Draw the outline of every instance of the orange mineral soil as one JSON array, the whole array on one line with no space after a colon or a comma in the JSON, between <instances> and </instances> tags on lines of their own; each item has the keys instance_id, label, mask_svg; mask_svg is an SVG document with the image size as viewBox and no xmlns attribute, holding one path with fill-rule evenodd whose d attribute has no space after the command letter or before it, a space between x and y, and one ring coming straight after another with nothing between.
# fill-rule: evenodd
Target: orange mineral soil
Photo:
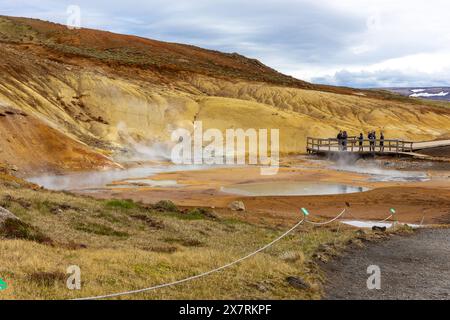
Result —
<instances>
[{"instance_id":1,"label":"orange mineral soil","mask_svg":"<svg viewBox=\"0 0 450 320\"><path fill-rule=\"evenodd\" d=\"M181 206L191 207L192 206L209 207L224 216L234 217L255 223L287 226L299 220L301 207L307 207L317 220L335 217L343 208L347 209L344 219L381 220L388 216L390 208L395 208L399 222L419 223L424 219L424 224L446 224L450 222L450 165L444 164L443 169L436 170L432 169L426 171L429 181L404 181L394 182L372 181L370 175L336 170L314 163L293 161L286 167L282 167L277 175L261 177L259 167L246 167L216 168L204 170L163 173L150 177L151 180L174 180L184 187L150 187L136 186L132 188L123 188L117 187L88 194L101 198L117 198L132 199L146 203L153 203L163 199L169 199ZM301 196L241 196L221 192L222 187L253 183L264 183L266 182L277 182L282 183L305 182L312 186L322 183L340 184L368 188L370 191L344 194ZM233 201L242 201L246 208L246 212L234 212L227 207ZM296 162L302 166L295 166Z\"/></svg>"}]
</instances>

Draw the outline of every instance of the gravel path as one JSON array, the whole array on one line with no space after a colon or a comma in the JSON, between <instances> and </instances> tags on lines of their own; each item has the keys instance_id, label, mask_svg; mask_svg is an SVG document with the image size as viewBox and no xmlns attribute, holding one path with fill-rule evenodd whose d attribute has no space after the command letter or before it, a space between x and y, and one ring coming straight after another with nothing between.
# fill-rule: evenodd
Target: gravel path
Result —
<instances>
[{"instance_id":1,"label":"gravel path","mask_svg":"<svg viewBox=\"0 0 450 320\"><path fill-rule=\"evenodd\" d=\"M423 229L417 231L414 235L406 236L393 236L390 240L369 244L365 248L352 251L324 267L328 277L325 287L325 299L450 299L450 229ZM381 289L367 290L367 280L369 276L366 269L371 265L379 265L381 272Z\"/></svg>"}]
</instances>

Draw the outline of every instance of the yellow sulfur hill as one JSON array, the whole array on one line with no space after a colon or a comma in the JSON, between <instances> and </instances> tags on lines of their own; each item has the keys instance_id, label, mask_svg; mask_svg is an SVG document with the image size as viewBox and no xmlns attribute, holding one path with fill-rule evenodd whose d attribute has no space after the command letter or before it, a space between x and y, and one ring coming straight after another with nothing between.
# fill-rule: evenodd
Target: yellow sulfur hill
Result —
<instances>
[{"instance_id":1,"label":"yellow sulfur hill","mask_svg":"<svg viewBox=\"0 0 450 320\"><path fill-rule=\"evenodd\" d=\"M173 129L180 127L190 128L195 120L203 120L204 129L213 128L269 128L279 128L281 153L305 153L305 136L334 137L339 129L346 129L351 136L374 129L384 131L386 137L416 140L429 140L449 137L450 121L450 109L447 104L403 98L384 92L313 85L281 74L254 60L235 54L227 54L193 47L86 29L71 31L60 25L24 18L0 17L0 133L0 161L16 165L25 170L66 170L115 165L111 159L105 158L130 147L130 141L151 145L157 142L168 142ZM26 117L1 112L9 109L25 113Z\"/></svg>"}]
</instances>

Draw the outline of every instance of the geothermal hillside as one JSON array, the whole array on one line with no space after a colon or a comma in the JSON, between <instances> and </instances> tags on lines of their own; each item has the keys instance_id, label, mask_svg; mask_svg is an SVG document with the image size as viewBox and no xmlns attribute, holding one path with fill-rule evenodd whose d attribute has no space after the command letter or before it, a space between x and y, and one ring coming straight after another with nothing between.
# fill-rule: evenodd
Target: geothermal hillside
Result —
<instances>
[{"instance_id":1,"label":"geothermal hillside","mask_svg":"<svg viewBox=\"0 0 450 320\"><path fill-rule=\"evenodd\" d=\"M384 130L386 137L420 140L427 140L448 137L450 125L450 108L446 104L410 99L381 91L369 91L315 85L286 76L253 59L249 59L236 53L228 54L185 45L163 42L87 29L71 31L61 25L30 19L0 16L0 133L0 161L25 172L79 169L114 165L113 156L130 148L131 142L150 146L155 143L169 141L171 130L177 127L190 128L194 120L202 120L205 128L280 128L282 152L305 152L305 136L334 136L339 128L345 129L354 134L371 129Z\"/></svg>"}]
</instances>

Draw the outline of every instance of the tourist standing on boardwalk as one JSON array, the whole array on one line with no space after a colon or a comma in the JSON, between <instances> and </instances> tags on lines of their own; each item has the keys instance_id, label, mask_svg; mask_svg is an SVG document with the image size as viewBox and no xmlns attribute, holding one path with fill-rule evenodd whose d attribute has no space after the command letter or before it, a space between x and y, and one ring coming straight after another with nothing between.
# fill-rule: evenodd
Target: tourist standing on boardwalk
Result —
<instances>
[{"instance_id":1,"label":"tourist standing on boardwalk","mask_svg":"<svg viewBox=\"0 0 450 320\"><path fill-rule=\"evenodd\" d=\"M347 151L348 135L346 131L344 131L342 135L342 147L344 151Z\"/></svg>"},{"instance_id":2,"label":"tourist standing on boardwalk","mask_svg":"<svg viewBox=\"0 0 450 320\"><path fill-rule=\"evenodd\" d=\"M376 131L374 131L376 130L372 131L373 146L373 150L371 151L375 152L377 143L376 140L377 140L376 135Z\"/></svg>"},{"instance_id":3,"label":"tourist standing on boardwalk","mask_svg":"<svg viewBox=\"0 0 450 320\"><path fill-rule=\"evenodd\" d=\"M364 138L363 133L360 133L358 140L359 140L359 152L363 152L364 151L363 148L363 144Z\"/></svg>"},{"instance_id":4,"label":"tourist standing on boardwalk","mask_svg":"<svg viewBox=\"0 0 450 320\"><path fill-rule=\"evenodd\" d=\"M368 133L369 145L369 149L371 152L374 151L374 133L375 132L371 131Z\"/></svg>"},{"instance_id":5,"label":"tourist standing on boardwalk","mask_svg":"<svg viewBox=\"0 0 450 320\"><path fill-rule=\"evenodd\" d=\"M341 151L342 149L342 142L343 134L342 130L338 133L337 137L338 145L338 150Z\"/></svg>"},{"instance_id":6,"label":"tourist standing on boardwalk","mask_svg":"<svg viewBox=\"0 0 450 320\"><path fill-rule=\"evenodd\" d=\"M380 132L380 152L384 152L384 138L385 140L383 132Z\"/></svg>"}]
</instances>

